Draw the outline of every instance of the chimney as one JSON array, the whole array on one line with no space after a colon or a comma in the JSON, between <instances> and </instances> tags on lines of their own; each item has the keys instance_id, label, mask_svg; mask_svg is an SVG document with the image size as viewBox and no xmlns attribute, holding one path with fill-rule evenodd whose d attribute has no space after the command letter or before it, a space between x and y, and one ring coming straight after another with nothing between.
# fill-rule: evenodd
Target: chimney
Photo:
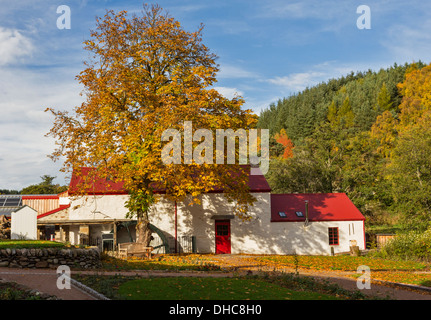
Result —
<instances>
[{"instance_id":1,"label":"chimney","mask_svg":"<svg viewBox=\"0 0 431 320\"><path fill-rule=\"evenodd\" d=\"M308 219L308 200L305 200L305 221L304 225L307 226L309 222Z\"/></svg>"}]
</instances>

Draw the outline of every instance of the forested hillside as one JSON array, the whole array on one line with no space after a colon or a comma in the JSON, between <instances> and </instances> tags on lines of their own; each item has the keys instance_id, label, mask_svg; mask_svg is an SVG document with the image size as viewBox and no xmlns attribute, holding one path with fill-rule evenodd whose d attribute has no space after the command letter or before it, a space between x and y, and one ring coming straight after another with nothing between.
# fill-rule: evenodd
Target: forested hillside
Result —
<instances>
[{"instance_id":1,"label":"forested hillside","mask_svg":"<svg viewBox=\"0 0 431 320\"><path fill-rule=\"evenodd\" d=\"M406 228L423 230L428 227L431 213L431 67L419 62L373 71L361 72L325 82L294 95L280 100L262 112L257 127L270 129L271 161L267 177L274 193L289 192L345 192L366 216L368 224L399 224Z\"/></svg>"}]
</instances>

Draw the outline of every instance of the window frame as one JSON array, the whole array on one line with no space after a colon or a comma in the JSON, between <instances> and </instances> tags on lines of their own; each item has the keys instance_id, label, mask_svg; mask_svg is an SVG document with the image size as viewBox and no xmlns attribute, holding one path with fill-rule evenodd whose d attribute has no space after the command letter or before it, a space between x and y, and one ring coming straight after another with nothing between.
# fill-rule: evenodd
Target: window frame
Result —
<instances>
[{"instance_id":1,"label":"window frame","mask_svg":"<svg viewBox=\"0 0 431 320\"><path fill-rule=\"evenodd\" d=\"M329 245L333 246L338 245L339 245L339 228L337 227L328 227L328 241Z\"/></svg>"},{"instance_id":2,"label":"window frame","mask_svg":"<svg viewBox=\"0 0 431 320\"><path fill-rule=\"evenodd\" d=\"M296 211L295 213L297 217L302 218L304 217L304 215L302 211Z\"/></svg>"}]
</instances>

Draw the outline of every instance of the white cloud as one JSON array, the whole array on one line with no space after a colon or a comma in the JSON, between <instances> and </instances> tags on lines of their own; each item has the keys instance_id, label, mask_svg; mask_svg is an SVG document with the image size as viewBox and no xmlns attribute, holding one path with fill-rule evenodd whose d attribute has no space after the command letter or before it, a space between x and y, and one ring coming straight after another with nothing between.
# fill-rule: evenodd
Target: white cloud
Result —
<instances>
[{"instance_id":1,"label":"white cloud","mask_svg":"<svg viewBox=\"0 0 431 320\"><path fill-rule=\"evenodd\" d=\"M226 98L231 99L238 95L243 97L244 95L245 94L241 91L235 88L223 87L216 87L212 88L215 89L217 91Z\"/></svg>"},{"instance_id":2,"label":"white cloud","mask_svg":"<svg viewBox=\"0 0 431 320\"><path fill-rule=\"evenodd\" d=\"M0 189L15 189L19 190L28 185L40 182L40 176L46 174L59 177L58 183L63 184L64 180L59 171L61 164L52 162L47 156L55 150L54 139L45 137L53 123L53 117L44 111L46 107L62 110L68 110L82 102L82 98L79 94L81 90L74 78L76 72L71 69L59 69L51 68L47 70L29 70L17 68L11 68L1 67L0 72L0 110L1 114L0 123L0 141L2 148L0 166Z\"/></svg>"},{"instance_id":3,"label":"white cloud","mask_svg":"<svg viewBox=\"0 0 431 320\"><path fill-rule=\"evenodd\" d=\"M302 72L294 73L284 76L277 76L263 81L277 86L281 88L284 95L297 93L307 88L329 80L339 78L347 75L352 72L354 73L367 71L369 69L377 71L381 68L385 68L391 66L392 64L383 65L379 62L368 63L351 63L347 62L343 63L339 61L327 61L313 66Z\"/></svg>"},{"instance_id":4,"label":"white cloud","mask_svg":"<svg viewBox=\"0 0 431 320\"><path fill-rule=\"evenodd\" d=\"M287 88L291 92L301 91L307 87L310 87L319 83L324 75L324 73L320 72L311 71L311 72L296 73L286 76L273 78L266 80L270 83Z\"/></svg>"},{"instance_id":5,"label":"white cloud","mask_svg":"<svg viewBox=\"0 0 431 320\"><path fill-rule=\"evenodd\" d=\"M266 6L262 6L258 14L258 17L272 19L279 18L286 19L286 18L293 19L307 19L332 21L346 18L346 13L350 12L355 15L357 6L349 1L328 0L324 1L315 0L301 1L287 1L281 0L279 1L274 1L268 2Z\"/></svg>"},{"instance_id":6,"label":"white cloud","mask_svg":"<svg viewBox=\"0 0 431 320\"><path fill-rule=\"evenodd\" d=\"M243 20L237 20L239 19L233 20L211 19L205 24L209 27L211 27L217 30L221 33L231 35L238 35L251 30L251 27L247 21Z\"/></svg>"},{"instance_id":7,"label":"white cloud","mask_svg":"<svg viewBox=\"0 0 431 320\"><path fill-rule=\"evenodd\" d=\"M194 12L202 10L207 8L208 6L208 4L198 3L200 4L192 4L176 5L168 7L166 10L170 12L171 11L176 13L177 14L187 14L191 12Z\"/></svg>"},{"instance_id":8,"label":"white cloud","mask_svg":"<svg viewBox=\"0 0 431 320\"><path fill-rule=\"evenodd\" d=\"M26 56L30 56L33 50L33 46L30 40L26 37L19 31L15 29L11 29L0 27L0 65L4 65L16 62L21 58Z\"/></svg>"},{"instance_id":9,"label":"white cloud","mask_svg":"<svg viewBox=\"0 0 431 320\"><path fill-rule=\"evenodd\" d=\"M238 66L234 66L229 64L221 64L219 73L218 74L218 78L222 79L227 78L256 78L257 76L255 73L244 69Z\"/></svg>"},{"instance_id":10,"label":"white cloud","mask_svg":"<svg viewBox=\"0 0 431 320\"><path fill-rule=\"evenodd\" d=\"M411 26L399 24L395 24L388 28L387 35L381 42L384 47L387 48L389 53L394 61L403 62L411 62L421 60L424 62L429 63L431 59L431 35L429 31L431 28L431 19L422 21L420 25Z\"/></svg>"}]
</instances>

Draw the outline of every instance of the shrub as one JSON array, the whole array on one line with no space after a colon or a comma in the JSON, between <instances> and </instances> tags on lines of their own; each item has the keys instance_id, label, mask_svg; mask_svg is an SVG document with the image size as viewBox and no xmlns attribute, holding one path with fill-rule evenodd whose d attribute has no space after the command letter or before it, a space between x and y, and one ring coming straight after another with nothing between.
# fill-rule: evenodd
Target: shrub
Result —
<instances>
[{"instance_id":1,"label":"shrub","mask_svg":"<svg viewBox=\"0 0 431 320\"><path fill-rule=\"evenodd\" d=\"M1 291L0 292L0 300L20 300L22 295L22 293L18 290L11 288L7 288Z\"/></svg>"},{"instance_id":2,"label":"shrub","mask_svg":"<svg viewBox=\"0 0 431 320\"><path fill-rule=\"evenodd\" d=\"M396 237L387 242L380 250L376 255L386 258L394 259L411 260L416 260L427 261L427 262L431 260L431 228L429 228L423 232L416 231L412 231L400 234Z\"/></svg>"}]
</instances>

